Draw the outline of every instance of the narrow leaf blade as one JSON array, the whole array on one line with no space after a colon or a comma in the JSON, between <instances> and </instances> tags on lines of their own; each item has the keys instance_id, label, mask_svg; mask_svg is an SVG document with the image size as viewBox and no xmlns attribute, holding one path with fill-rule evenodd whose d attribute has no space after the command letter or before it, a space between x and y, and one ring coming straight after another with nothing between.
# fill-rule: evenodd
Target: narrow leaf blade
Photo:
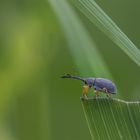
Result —
<instances>
[{"instance_id":1,"label":"narrow leaf blade","mask_svg":"<svg viewBox=\"0 0 140 140\"><path fill-rule=\"evenodd\" d=\"M140 139L140 132L139 134L140 126L139 124L140 120L140 102L127 102L122 100L109 98L104 98L98 97L100 98L95 98L89 99L81 98L82 103L85 114L89 127L91 134L93 140L103 140L101 139L108 140L135 140L133 139L138 140Z\"/></svg>"},{"instance_id":2,"label":"narrow leaf blade","mask_svg":"<svg viewBox=\"0 0 140 140\"><path fill-rule=\"evenodd\" d=\"M121 30L113 21L98 5L94 0L77 0L79 1L75 1L76 5L83 14L94 24L102 31L119 47L133 60L136 64L140 66L140 51L133 43Z\"/></svg>"}]
</instances>

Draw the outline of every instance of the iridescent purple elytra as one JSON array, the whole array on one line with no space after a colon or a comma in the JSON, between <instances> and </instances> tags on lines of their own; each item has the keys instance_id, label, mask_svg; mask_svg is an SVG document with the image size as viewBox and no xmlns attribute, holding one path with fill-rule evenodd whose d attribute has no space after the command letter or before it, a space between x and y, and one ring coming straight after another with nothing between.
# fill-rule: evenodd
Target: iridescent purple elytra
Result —
<instances>
[{"instance_id":1,"label":"iridescent purple elytra","mask_svg":"<svg viewBox=\"0 0 140 140\"><path fill-rule=\"evenodd\" d=\"M105 93L109 93L114 94L117 92L117 89L114 83L111 81L107 79L103 78L93 78L95 77L84 78L77 76L75 76L68 74L65 75L61 77L64 78L70 78L80 80L84 82L84 84L89 86L89 88L93 87L95 89L93 90L100 91Z\"/></svg>"}]
</instances>

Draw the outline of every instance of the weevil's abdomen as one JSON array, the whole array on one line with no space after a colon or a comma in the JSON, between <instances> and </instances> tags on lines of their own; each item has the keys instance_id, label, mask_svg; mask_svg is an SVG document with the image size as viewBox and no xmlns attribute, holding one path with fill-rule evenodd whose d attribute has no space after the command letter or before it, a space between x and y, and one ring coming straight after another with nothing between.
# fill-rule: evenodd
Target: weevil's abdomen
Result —
<instances>
[{"instance_id":1,"label":"weevil's abdomen","mask_svg":"<svg viewBox=\"0 0 140 140\"><path fill-rule=\"evenodd\" d=\"M107 79L101 78L96 78L94 82L94 86L93 84L94 88L96 88L96 90L103 91L104 93L104 88L106 88L108 93L115 94L117 91L115 84L111 81Z\"/></svg>"}]
</instances>

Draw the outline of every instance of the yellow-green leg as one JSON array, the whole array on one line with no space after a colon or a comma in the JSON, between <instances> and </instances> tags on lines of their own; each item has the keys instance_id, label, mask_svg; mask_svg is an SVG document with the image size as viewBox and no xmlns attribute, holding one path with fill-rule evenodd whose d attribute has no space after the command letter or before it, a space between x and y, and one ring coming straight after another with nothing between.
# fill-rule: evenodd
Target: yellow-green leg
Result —
<instances>
[{"instance_id":1,"label":"yellow-green leg","mask_svg":"<svg viewBox=\"0 0 140 140\"><path fill-rule=\"evenodd\" d=\"M87 95L89 90L89 86L88 85L84 85L83 88L83 95L86 99L87 97Z\"/></svg>"},{"instance_id":2,"label":"yellow-green leg","mask_svg":"<svg viewBox=\"0 0 140 140\"><path fill-rule=\"evenodd\" d=\"M96 97L99 96L99 91L95 90L94 91Z\"/></svg>"}]
</instances>

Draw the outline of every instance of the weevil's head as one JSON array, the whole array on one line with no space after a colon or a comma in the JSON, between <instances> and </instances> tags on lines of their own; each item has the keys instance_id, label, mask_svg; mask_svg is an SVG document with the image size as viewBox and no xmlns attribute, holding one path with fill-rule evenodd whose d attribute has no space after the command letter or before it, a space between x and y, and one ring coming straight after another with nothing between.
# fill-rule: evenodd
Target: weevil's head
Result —
<instances>
[{"instance_id":1,"label":"weevil's head","mask_svg":"<svg viewBox=\"0 0 140 140\"><path fill-rule=\"evenodd\" d=\"M89 85L87 86L92 87L94 84L95 78L85 78L84 80L86 85Z\"/></svg>"}]
</instances>

